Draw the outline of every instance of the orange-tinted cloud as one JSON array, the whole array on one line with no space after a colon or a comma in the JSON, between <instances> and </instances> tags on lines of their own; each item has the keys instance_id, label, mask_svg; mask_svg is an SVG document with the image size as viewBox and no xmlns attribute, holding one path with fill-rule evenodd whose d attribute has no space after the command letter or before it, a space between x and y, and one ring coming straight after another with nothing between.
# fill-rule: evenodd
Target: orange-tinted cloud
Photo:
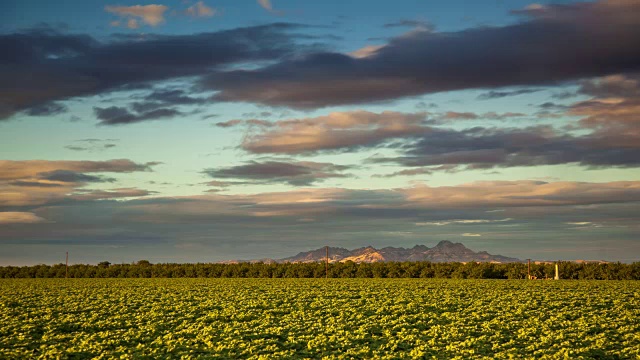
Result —
<instances>
[{"instance_id":1,"label":"orange-tinted cloud","mask_svg":"<svg viewBox=\"0 0 640 360\"><path fill-rule=\"evenodd\" d=\"M127 26L130 28L138 28L137 21L138 19L146 24L154 27L165 22L164 14L168 7L164 5L151 4L149 5L119 6L105 6L106 11L128 19Z\"/></svg>"},{"instance_id":2,"label":"orange-tinted cloud","mask_svg":"<svg viewBox=\"0 0 640 360\"><path fill-rule=\"evenodd\" d=\"M70 201L93 200L126 197L148 196L150 192L137 189L115 189L110 191L100 190L87 190L83 188L92 183L107 183L116 182L114 178L95 175L88 175L84 173L128 173L142 171L150 171L151 167L159 163L155 162L140 164L127 159L117 159L105 161L47 161L43 160L13 161L4 160L0 161L0 209L8 207L35 206Z\"/></svg>"},{"instance_id":3,"label":"orange-tinted cloud","mask_svg":"<svg viewBox=\"0 0 640 360\"><path fill-rule=\"evenodd\" d=\"M185 14L192 17L210 17L214 16L217 12L214 8L207 6L203 1L199 1L193 5L189 7L185 10Z\"/></svg>"},{"instance_id":4,"label":"orange-tinted cloud","mask_svg":"<svg viewBox=\"0 0 640 360\"><path fill-rule=\"evenodd\" d=\"M116 159L105 161L57 161L35 160L16 161L4 160L0 160L0 181L5 180L14 180L34 177L38 174L58 170L65 170L86 173L105 172L126 173L140 171L150 171L152 166L159 164L158 162L142 163L136 163L127 159Z\"/></svg>"},{"instance_id":5,"label":"orange-tinted cloud","mask_svg":"<svg viewBox=\"0 0 640 360\"><path fill-rule=\"evenodd\" d=\"M390 111L375 113L360 110L349 112L335 112L328 115L314 118L285 120L274 122L271 126L247 135L241 145L245 150L256 153L286 153L291 154L318 151L323 150L371 145L398 137L410 136L427 130L421 125L426 118L426 113L405 113Z\"/></svg>"},{"instance_id":6,"label":"orange-tinted cloud","mask_svg":"<svg viewBox=\"0 0 640 360\"><path fill-rule=\"evenodd\" d=\"M45 222L48 221L30 212L0 212L0 225L13 224L29 224Z\"/></svg>"}]
</instances>

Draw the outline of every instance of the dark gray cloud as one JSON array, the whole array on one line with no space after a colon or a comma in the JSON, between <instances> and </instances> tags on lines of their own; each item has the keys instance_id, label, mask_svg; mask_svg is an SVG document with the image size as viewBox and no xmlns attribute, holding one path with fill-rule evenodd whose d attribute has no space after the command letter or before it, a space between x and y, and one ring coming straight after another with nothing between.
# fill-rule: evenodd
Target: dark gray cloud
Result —
<instances>
[{"instance_id":1,"label":"dark gray cloud","mask_svg":"<svg viewBox=\"0 0 640 360\"><path fill-rule=\"evenodd\" d=\"M395 158L370 159L374 162L384 162L391 161L407 166L416 167L440 165L466 165L466 169L485 169L497 167L552 165L574 163L591 168L608 167L640 167L640 147L621 144L626 139L625 134L597 133L581 136L575 136L559 133L549 126L540 126L521 129L517 128L502 129L477 127L458 131L454 130L433 128L424 132L419 139L406 144L403 149L405 155Z\"/></svg>"},{"instance_id":2,"label":"dark gray cloud","mask_svg":"<svg viewBox=\"0 0 640 360\"><path fill-rule=\"evenodd\" d=\"M597 79L593 79L582 81L578 93L599 98L640 98L640 74L618 74Z\"/></svg>"},{"instance_id":3,"label":"dark gray cloud","mask_svg":"<svg viewBox=\"0 0 640 360\"><path fill-rule=\"evenodd\" d=\"M0 35L0 117L7 118L19 110L37 111L37 107L53 101L94 94L115 89L138 88L148 82L186 76L202 74L216 67L245 62L278 59L309 46L296 44L296 35L290 31L302 28L302 25L282 23L264 25L190 35L121 34L109 42L101 42L87 35L78 35L62 33L49 29L40 29ZM164 99L176 100L175 94L166 94Z\"/></svg>"},{"instance_id":4,"label":"dark gray cloud","mask_svg":"<svg viewBox=\"0 0 640 360\"><path fill-rule=\"evenodd\" d=\"M234 119L223 122L219 122L215 124L215 126L225 128L233 127L241 125L250 126L270 127L274 125L274 123L265 120L253 119Z\"/></svg>"},{"instance_id":5,"label":"dark gray cloud","mask_svg":"<svg viewBox=\"0 0 640 360\"><path fill-rule=\"evenodd\" d=\"M242 179L252 181L256 183L287 183L294 186L309 186L329 178L339 178L349 176L342 172L351 168L349 166L307 161L292 161L268 161L262 162L252 161L247 164L223 168L218 168L206 169L202 172L213 178L220 179Z\"/></svg>"},{"instance_id":6,"label":"dark gray cloud","mask_svg":"<svg viewBox=\"0 0 640 360\"><path fill-rule=\"evenodd\" d=\"M50 116L64 113L68 111L67 106L59 103L53 102L44 103L27 109L26 114L30 116Z\"/></svg>"},{"instance_id":7,"label":"dark gray cloud","mask_svg":"<svg viewBox=\"0 0 640 360\"><path fill-rule=\"evenodd\" d=\"M53 181L69 183L98 182L96 183L105 182L113 182L117 181L113 178L111 178L100 176L89 175L73 171L67 170L54 170L54 171L38 173L37 176L39 179Z\"/></svg>"},{"instance_id":8,"label":"dark gray cloud","mask_svg":"<svg viewBox=\"0 0 640 360\"><path fill-rule=\"evenodd\" d=\"M376 174L372 177L384 178L388 178L400 176L431 175L436 172L455 173L460 171L460 166L453 164L446 165L426 167L412 168L399 171L387 174Z\"/></svg>"},{"instance_id":9,"label":"dark gray cloud","mask_svg":"<svg viewBox=\"0 0 640 360\"><path fill-rule=\"evenodd\" d=\"M540 91L540 89L517 89L519 90L507 91L497 91L493 90L479 95L477 98L479 100L485 100L515 96L526 94L534 93Z\"/></svg>"},{"instance_id":10,"label":"dark gray cloud","mask_svg":"<svg viewBox=\"0 0 640 360\"><path fill-rule=\"evenodd\" d=\"M101 152L118 146L114 143L119 141L119 139L81 139L74 141L73 145L68 145L64 147L69 150L76 151Z\"/></svg>"},{"instance_id":11,"label":"dark gray cloud","mask_svg":"<svg viewBox=\"0 0 640 360\"><path fill-rule=\"evenodd\" d=\"M172 118L184 114L180 111L172 108L162 108L139 113L133 113L125 108L116 106L106 107L108 108L93 107L97 118L100 120L99 125L119 125L135 123L139 122Z\"/></svg>"},{"instance_id":12,"label":"dark gray cloud","mask_svg":"<svg viewBox=\"0 0 640 360\"><path fill-rule=\"evenodd\" d=\"M243 124L243 120L239 119L234 119L226 121L215 123L215 126L223 128L227 128L236 126L242 124Z\"/></svg>"},{"instance_id":13,"label":"dark gray cloud","mask_svg":"<svg viewBox=\"0 0 640 360\"><path fill-rule=\"evenodd\" d=\"M503 26L473 28L456 32L414 31L393 39L389 43L364 57L356 58L344 54L324 52L282 61L276 64L255 70L242 70L213 73L202 82L202 88L221 91L213 97L221 101L241 101L301 108L316 108L326 106L365 103L429 93L465 89L558 84L566 81L631 71L640 69L640 48L637 35L640 31L640 2L600 1L599 2L544 6L542 10L521 12L522 19L514 24Z\"/></svg>"},{"instance_id":14,"label":"dark gray cloud","mask_svg":"<svg viewBox=\"0 0 640 360\"><path fill-rule=\"evenodd\" d=\"M191 96L186 91L179 89L157 89L144 97L143 101L138 101L131 103L131 108L137 112L147 112L161 108L166 107L180 105L199 105L207 102L209 98Z\"/></svg>"},{"instance_id":15,"label":"dark gray cloud","mask_svg":"<svg viewBox=\"0 0 640 360\"><path fill-rule=\"evenodd\" d=\"M61 187L65 186L64 184L54 183L41 182L37 181L31 181L20 180L16 181L12 181L7 183L12 186L27 187L41 187L46 188L57 187Z\"/></svg>"}]
</instances>

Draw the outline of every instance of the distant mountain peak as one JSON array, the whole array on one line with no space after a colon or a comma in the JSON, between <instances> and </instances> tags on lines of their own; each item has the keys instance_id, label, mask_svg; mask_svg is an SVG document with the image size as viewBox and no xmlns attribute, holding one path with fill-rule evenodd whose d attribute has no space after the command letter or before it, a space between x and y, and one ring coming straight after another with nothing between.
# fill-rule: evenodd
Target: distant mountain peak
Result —
<instances>
[{"instance_id":1,"label":"distant mountain peak","mask_svg":"<svg viewBox=\"0 0 640 360\"><path fill-rule=\"evenodd\" d=\"M499 263L514 262L520 262L520 259L507 257L500 255L492 255L485 251L475 252L461 243L456 243L446 240L442 240L431 249L425 245L416 245L410 249L405 248L385 247L378 250L372 246L368 246L350 250L343 248L333 247L329 247L329 262L343 262L347 261L360 262L413 261L448 262L495 262ZM275 261L282 262L317 262L326 260L326 248L323 247L318 249L299 253L298 255L282 259Z\"/></svg>"},{"instance_id":2,"label":"distant mountain peak","mask_svg":"<svg viewBox=\"0 0 640 360\"><path fill-rule=\"evenodd\" d=\"M454 243L448 240L443 240L439 242L436 246L437 247L447 246L454 245Z\"/></svg>"}]
</instances>

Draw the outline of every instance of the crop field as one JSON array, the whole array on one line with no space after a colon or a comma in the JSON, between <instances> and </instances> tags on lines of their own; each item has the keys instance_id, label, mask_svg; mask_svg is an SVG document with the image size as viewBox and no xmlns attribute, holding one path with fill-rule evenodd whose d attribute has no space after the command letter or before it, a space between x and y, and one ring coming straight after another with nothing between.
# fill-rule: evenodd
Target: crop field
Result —
<instances>
[{"instance_id":1,"label":"crop field","mask_svg":"<svg viewBox=\"0 0 640 360\"><path fill-rule=\"evenodd\" d=\"M622 281L428 280L420 279L61 279L0 280L0 359L35 358L295 358L520 358L635 358L640 356L640 282Z\"/></svg>"}]
</instances>

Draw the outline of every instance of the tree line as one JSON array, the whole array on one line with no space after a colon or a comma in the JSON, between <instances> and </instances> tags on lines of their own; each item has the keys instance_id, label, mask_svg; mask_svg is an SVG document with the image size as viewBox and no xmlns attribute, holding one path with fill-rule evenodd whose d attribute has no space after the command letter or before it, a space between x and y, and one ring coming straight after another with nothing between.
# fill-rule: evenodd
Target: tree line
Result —
<instances>
[{"instance_id":1,"label":"tree line","mask_svg":"<svg viewBox=\"0 0 640 360\"><path fill-rule=\"evenodd\" d=\"M82 264L70 265L67 270L65 264L25 266L8 266L0 267L0 278L186 278L321 278L327 276L333 278L444 278L467 279L527 279L527 263L507 263L503 264L470 262L466 263L395 262L357 263L349 261L342 263L330 263L326 272L324 262L310 263L244 263L230 264L208 263L163 263L153 264L145 259L131 264L111 264L105 261L96 265ZM598 264L592 263L559 262L560 278L576 280L640 280L640 261L631 264L615 263ZM530 274L538 279L552 279L555 274L555 264L531 264Z\"/></svg>"}]
</instances>

